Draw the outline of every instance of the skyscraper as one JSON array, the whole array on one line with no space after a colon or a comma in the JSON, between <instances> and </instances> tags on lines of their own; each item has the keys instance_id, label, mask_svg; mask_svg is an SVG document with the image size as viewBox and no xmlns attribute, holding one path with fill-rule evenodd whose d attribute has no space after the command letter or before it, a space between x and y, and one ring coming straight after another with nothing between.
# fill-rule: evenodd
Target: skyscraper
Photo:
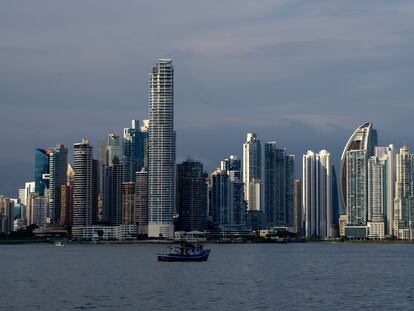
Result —
<instances>
[{"instance_id":1,"label":"skyscraper","mask_svg":"<svg viewBox=\"0 0 414 311\"><path fill-rule=\"evenodd\" d=\"M49 159L49 207L48 216L52 223L59 223L60 219L61 205L61 186L66 185L67 179L67 170L68 160L67 162L68 150L62 145L58 144L55 148L50 148Z\"/></svg>"},{"instance_id":2,"label":"skyscraper","mask_svg":"<svg viewBox=\"0 0 414 311\"><path fill-rule=\"evenodd\" d=\"M384 238L386 234L392 234L393 213L394 199L394 158L393 145L386 147L375 147L375 155L368 159L368 216L367 223L370 238Z\"/></svg>"},{"instance_id":3,"label":"skyscraper","mask_svg":"<svg viewBox=\"0 0 414 311\"><path fill-rule=\"evenodd\" d=\"M177 164L177 183L176 187L177 191L176 198L176 206L179 217L178 226L178 230L187 231L203 231L206 229L207 221L207 186L206 177L203 171L203 166L201 162L188 159L181 164Z\"/></svg>"},{"instance_id":4,"label":"skyscraper","mask_svg":"<svg viewBox=\"0 0 414 311\"><path fill-rule=\"evenodd\" d=\"M135 224L135 212L134 199L135 183L133 182L123 182L122 185L122 224L126 224L127 225L131 224Z\"/></svg>"},{"instance_id":5,"label":"skyscraper","mask_svg":"<svg viewBox=\"0 0 414 311\"><path fill-rule=\"evenodd\" d=\"M395 189L394 214L394 223L393 227L395 236L400 239L409 240L414 239L414 164L414 155L409 152L408 146L404 145L400 150L400 153L396 155L396 166Z\"/></svg>"},{"instance_id":6,"label":"skyscraper","mask_svg":"<svg viewBox=\"0 0 414 311\"><path fill-rule=\"evenodd\" d=\"M287 154L286 149L280 149L276 147L276 142L270 142L265 144L265 211L268 224L271 227L293 227L294 201L294 164L295 156Z\"/></svg>"},{"instance_id":7,"label":"skyscraper","mask_svg":"<svg viewBox=\"0 0 414 311\"><path fill-rule=\"evenodd\" d=\"M308 150L307 155L303 155L303 189L302 193L303 197L302 201L304 211L305 231L305 236L308 238L316 236L322 239L326 239L333 236L332 227L333 222L332 217L333 212L332 203L332 165L330 155L326 150L321 150L318 154Z\"/></svg>"},{"instance_id":8,"label":"skyscraper","mask_svg":"<svg viewBox=\"0 0 414 311\"><path fill-rule=\"evenodd\" d=\"M174 112L173 68L171 59L160 59L149 74L150 90L149 100L150 104L149 143L149 171L148 178L149 200L149 212L148 235L151 237L173 237L174 232L173 217L175 205L175 168L176 146L174 127Z\"/></svg>"},{"instance_id":9,"label":"skyscraper","mask_svg":"<svg viewBox=\"0 0 414 311\"><path fill-rule=\"evenodd\" d=\"M41 196L45 195L44 194L44 190L45 188L49 188L49 160L50 152L52 152L48 149L36 149L35 152L35 192L36 192Z\"/></svg>"},{"instance_id":10,"label":"skyscraper","mask_svg":"<svg viewBox=\"0 0 414 311\"><path fill-rule=\"evenodd\" d=\"M300 179L298 178L294 178L294 229L295 233L300 234L302 233L302 183Z\"/></svg>"},{"instance_id":11,"label":"skyscraper","mask_svg":"<svg viewBox=\"0 0 414 311\"><path fill-rule=\"evenodd\" d=\"M145 126L139 127L139 120L133 120L132 123L131 128L124 128L124 155L126 164L124 171L124 181L135 181L135 173L141 170L145 163L145 150L148 143L148 130ZM144 120L143 123L146 124L148 120Z\"/></svg>"},{"instance_id":12,"label":"skyscraper","mask_svg":"<svg viewBox=\"0 0 414 311\"><path fill-rule=\"evenodd\" d=\"M93 152L92 148L87 139L83 139L81 143L74 143L74 159L73 204L73 222L72 235L79 238L81 234L81 226L89 226L93 224L92 220L93 216L92 206L93 202Z\"/></svg>"},{"instance_id":13,"label":"skyscraper","mask_svg":"<svg viewBox=\"0 0 414 311\"><path fill-rule=\"evenodd\" d=\"M369 122L362 125L356 129L349 139L345 146L341 157L340 178L340 190L342 205L345 213L348 213L347 196L347 162L350 151L364 151L366 159L374 154L374 148L377 144L378 139L377 135L377 131L373 128L373 124ZM364 173L366 170L366 165L364 168Z\"/></svg>"},{"instance_id":14,"label":"skyscraper","mask_svg":"<svg viewBox=\"0 0 414 311\"><path fill-rule=\"evenodd\" d=\"M246 203L247 201L248 210L262 210L261 201L262 196L261 194L262 190L261 175L261 147L260 140L257 139L257 135L254 133L248 133L247 135L246 142L243 146L243 172L244 192L244 196ZM251 196L254 198L251 201Z\"/></svg>"},{"instance_id":15,"label":"skyscraper","mask_svg":"<svg viewBox=\"0 0 414 311\"><path fill-rule=\"evenodd\" d=\"M374 149L377 144L377 132L373 127L372 123L369 122L356 129L346 144L342 154L341 161L340 191L344 210L347 216L347 226L345 229L345 236L357 238L367 238L368 189L368 176L367 172L368 166L368 160L374 153Z\"/></svg>"},{"instance_id":16,"label":"skyscraper","mask_svg":"<svg viewBox=\"0 0 414 311\"><path fill-rule=\"evenodd\" d=\"M246 225L246 208L243 196L243 183L239 177L240 173L236 170L232 171L232 170L229 171L218 169L212 173L209 191L209 200L210 208L209 206L213 224L217 228L223 230L236 230Z\"/></svg>"},{"instance_id":17,"label":"skyscraper","mask_svg":"<svg viewBox=\"0 0 414 311\"><path fill-rule=\"evenodd\" d=\"M144 166L141 171L136 173L135 188L135 197L134 201L135 207L135 222L138 226L138 234L148 234L148 177L148 173Z\"/></svg>"}]
</instances>

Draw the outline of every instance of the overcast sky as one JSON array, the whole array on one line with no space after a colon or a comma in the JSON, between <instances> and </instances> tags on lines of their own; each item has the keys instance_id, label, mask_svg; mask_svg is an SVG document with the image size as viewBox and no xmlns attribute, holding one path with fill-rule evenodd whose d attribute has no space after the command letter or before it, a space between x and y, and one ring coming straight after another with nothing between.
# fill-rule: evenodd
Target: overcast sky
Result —
<instances>
[{"instance_id":1,"label":"overcast sky","mask_svg":"<svg viewBox=\"0 0 414 311\"><path fill-rule=\"evenodd\" d=\"M203 162L209 171L230 154L242 155L242 144L248 131L255 131L263 142L274 140L297 156L297 174L301 173L301 155L308 150L328 149L337 162L347 140L355 128L367 121L373 121L381 144L395 143L397 147L406 142L414 148L413 128L414 118L414 2L397 0L253 1L234 0L184 1L105 1L101 0L71 1L40 0L14 1L0 0L0 193L14 195L34 174L34 148L47 148L61 142L71 149L74 143L87 136L93 144L110 132L121 133L132 119L148 119L148 72L159 58L172 58L175 66L175 125L177 132L177 160L181 161L188 155Z\"/></svg>"}]
</instances>

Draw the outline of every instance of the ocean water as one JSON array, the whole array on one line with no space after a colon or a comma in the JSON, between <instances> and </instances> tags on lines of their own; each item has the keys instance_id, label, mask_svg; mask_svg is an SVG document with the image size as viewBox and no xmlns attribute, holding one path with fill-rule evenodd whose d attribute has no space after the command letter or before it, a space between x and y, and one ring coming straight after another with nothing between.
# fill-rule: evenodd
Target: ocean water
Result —
<instances>
[{"instance_id":1,"label":"ocean water","mask_svg":"<svg viewBox=\"0 0 414 311\"><path fill-rule=\"evenodd\" d=\"M208 262L200 263L165 263L156 261L156 253L166 246L160 245L69 245L62 247L51 245L0 245L0 277L1 283L0 310L245 310L414 310L414 244L399 244L305 243L301 244L218 244L207 245L212 249Z\"/></svg>"}]
</instances>

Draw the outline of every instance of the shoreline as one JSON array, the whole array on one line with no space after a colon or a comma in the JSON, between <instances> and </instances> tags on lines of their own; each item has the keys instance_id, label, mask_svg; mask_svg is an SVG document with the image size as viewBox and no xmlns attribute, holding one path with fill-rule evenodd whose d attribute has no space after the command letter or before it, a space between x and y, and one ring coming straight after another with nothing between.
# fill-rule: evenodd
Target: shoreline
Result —
<instances>
[{"instance_id":1,"label":"shoreline","mask_svg":"<svg viewBox=\"0 0 414 311\"><path fill-rule=\"evenodd\" d=\"M55 241L53 240L43 240L0 240L0 245L40 244L55 244L56 241L62 241L66 244L89 245L161 245L176 244L180 241L166 240L135 240L113 241L80 241L64 240L60 239ZM230 240L210 240L208 241L200 241L201 244L284 244L311 243L317 244L321 243L338 244L348 244L346 243L355 244L414 244L414 241L404 240L348 240L344 241L336 240L328 240L314 241L310 240L298 241L252 241Z\"/></svg>"}]
</instances>

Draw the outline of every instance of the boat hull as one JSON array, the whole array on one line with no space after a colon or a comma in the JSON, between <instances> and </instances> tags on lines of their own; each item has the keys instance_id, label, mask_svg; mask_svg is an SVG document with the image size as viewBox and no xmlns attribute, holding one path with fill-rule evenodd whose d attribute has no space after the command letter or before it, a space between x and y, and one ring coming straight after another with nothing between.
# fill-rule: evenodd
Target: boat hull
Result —
<instances>
[{"instance_id":1,"label":"boat hull","mask_svg":"<svg viewBox=\"0 0 414 311\"><path fill-rule=\"evenodd\" d=\"M194 261L196 262L207 261L210 251L210 249L206 249L200 254L194 255L190 255L170 254L159 254L157 255L158 259L158 261L173 262L185 262Z\"/></svg>"}]
</instances>

